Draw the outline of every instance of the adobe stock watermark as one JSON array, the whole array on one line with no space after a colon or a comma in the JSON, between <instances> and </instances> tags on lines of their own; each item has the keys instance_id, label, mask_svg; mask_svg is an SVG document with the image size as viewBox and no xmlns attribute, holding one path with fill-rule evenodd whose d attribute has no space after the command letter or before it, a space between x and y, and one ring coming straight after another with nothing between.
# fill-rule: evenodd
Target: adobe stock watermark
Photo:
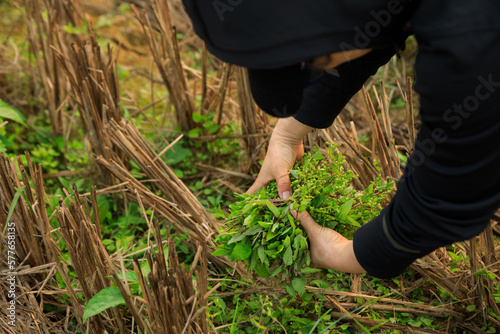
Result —
<instances>
[{"instance_id":1,"label":"adobe stock watermark","mask_svg":"<svg viewBox=\"0 0 500 334\"><path fill-rule=\"evenodd\" d=\"M339 45L342 51L348 51L358 49L364 49L368 47L373 38L377 37L381 34L383 29L388 27L395 15L399 15L403 12L404 8L400 0L389 0L386 9L382 9L378 11L372 10L371 9L370 14L373 19L366 23L362 29L358 25L352 29L356 32L353 41L353 45L350 44L344 41ZM346 59L346 61L350 61L352 59Z\"/></svg>"},{"instance_id":2,"label":"adobe stock watermark","mask_svg":"<svg viewBox=\"0 0 500 334\"><path fill-rule=\"evenodd\" d=\"M444 111L443 116L443 121L451 126L451 130L458 130L466 119L470 117L472 113L478 110L482 102L488 99L500 86L500 81L493 81L499 79L490 74L486 77L480 75L477 77L478 83L474 90L473 94L466 96L461 103L455 103L449 108ZM415 142L415 149L411 157L411 163L408 164L407 171L400 181L409 176L416 170L416 168L424 163L426 158L431 156L436 150L436 145L445 142L448 138L444 129L440 128L435 128L432 132L430 138L425 138L424 140Z\"/></svg>"},{"instance_id":3,"label":"adobe stock watermark","mask_svg":"<svg viewBox=\"0 0 500 334\"><path fill-rule=\"evenodd\" d=\"M16 268L16 241L15 237L16 233L16 223L12 221L6 224L7 238L7 264L8 270L5 274L9 277L6 280L8 284L7 295L8 299L10 300L7 304L6 308L6 312L8 320L7 322L10 326L15 327L16 317L16 284L17 276L14 271Z\"/></svg>"},{"instance_id":4,"label":"adobe stock watermark","mask_svg":"<svg viewBox=\"0 0 500 334\"><path fill-rule=\"evenodd\" d=\"M244 0L227 0L223 1L219 0L213 0L212 4L221 22L223 22L225 18L224 15L228 12L232 12L234 11L235 7L239 6L243 1Z\"/></svg>"}]
</instances>

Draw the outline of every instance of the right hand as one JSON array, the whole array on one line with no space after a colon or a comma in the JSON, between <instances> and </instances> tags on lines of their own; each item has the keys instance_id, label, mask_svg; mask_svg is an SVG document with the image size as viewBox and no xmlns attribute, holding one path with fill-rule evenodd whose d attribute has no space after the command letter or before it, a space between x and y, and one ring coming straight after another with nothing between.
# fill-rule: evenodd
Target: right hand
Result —
<instances>
[{"instance_id":1,"label":"right hand","mask_svg":"<svg viewBox=\"0 0 500 334\"><path fill-rule=\"evenodd\" d=\"M256 180L252 186L248 189L247 193L252 193L266 186L269 181L275 179L277 183L279 198L286 199L292 195L291 182L289 176L289 169L293 167L296 160L300 160L304 153L302 139L312 128L299 122L293 117L279 119L271 136L268 150L261 169Z\"/></svg>"}]
</instances>

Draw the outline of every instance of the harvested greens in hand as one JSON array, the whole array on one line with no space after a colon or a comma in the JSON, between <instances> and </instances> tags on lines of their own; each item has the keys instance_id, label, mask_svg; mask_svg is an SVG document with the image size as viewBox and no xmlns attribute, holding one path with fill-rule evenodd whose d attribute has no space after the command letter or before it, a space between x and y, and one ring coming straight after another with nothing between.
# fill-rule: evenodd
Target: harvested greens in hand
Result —
<instances>
[{"instance_id":1,"label":"harvested greens in hand","mask_svg":"<svg viewBox=\"0 0 500 334\"><path fill-rule=\"evenodd\" d=\"M335 145L329 148L327 157L315 150L313 154L305 154L301 162L298 162L290 172L293 194L288 200L281 200L278 195L276 184L274 181L254 194L236 194L239 201L230 205L230 211L217 241L221 244L213 254L219 256L227 255L230 260L244 260L250 270L263 277L270 277L282 273L289 278L297 275L313 272L318 269L309 268L310 260L307 237L299 222L290 214L290 204L300 212L307 210L318 224L335 230L351 240L355 230L379 214L383 203L394 188L393 181L388 182L378 179L363 191L354 190L351 182L355 176L351 171L346 169L344 157L337 151Z\"/></svg>"}]
</instances>

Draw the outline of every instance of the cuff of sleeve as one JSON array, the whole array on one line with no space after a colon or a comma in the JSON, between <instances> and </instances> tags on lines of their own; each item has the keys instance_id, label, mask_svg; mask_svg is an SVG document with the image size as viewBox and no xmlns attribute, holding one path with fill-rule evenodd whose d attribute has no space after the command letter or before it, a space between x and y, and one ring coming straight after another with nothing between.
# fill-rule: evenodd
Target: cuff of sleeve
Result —
<instances>
[{"instance_id":1,"label":"cuff of sleeve","mask_svg":"<svg viewBox=\"0 0 500 334\"><path fill-rule=\"evenodd\" d=\"M354 252L357 260L369 275L379 278L386 279L394 277L400 274L416 259L423 256L428 252L408 249L397 243L391 236L385 221L388 207L386 207L378 217L358 229L354 234L353 243Z\"/></svg>"},{"instance_id":2,"label":"cuff of sleeve","mask_svg":"<svg viewBox=\"0 0 500 334\"><path fill-rule=\"evenodd\" d=\"M395 52L393 48L375 50L362 57L343 64L332 70L326 71L318 81L308 86L303 90L302 103L294 117L300 122L314 128L328 128L356 92L358 92L369 77L377 72L378 68L389 61Z\"/></svg>"}]
</instances>

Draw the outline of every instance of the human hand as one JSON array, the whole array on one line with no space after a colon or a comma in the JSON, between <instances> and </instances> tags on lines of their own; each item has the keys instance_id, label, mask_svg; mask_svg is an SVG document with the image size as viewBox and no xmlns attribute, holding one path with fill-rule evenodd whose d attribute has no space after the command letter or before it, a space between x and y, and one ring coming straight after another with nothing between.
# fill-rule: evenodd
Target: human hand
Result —
<instances>
[{"instance_id":1,"label":"human hand","mask_svg":"<svg viewBox=\"0 0 500 334\"><path fill-rule=\"evenodd\" d=\"M337 232L329 228L324 227L316 223L306 210L299 214L294 210L290 210L294 217L298 218L303 228L307 233L309 241L311 260L311 265L315 267L335 270L350 273L362 273L366 272L360 265L355 256L352 241L347 239Z\"/></svg>"},{"instance_id":2,"label":"human hand","mask_svg":"<svg viewBox=\"0 0 500 334\"><path fill-rule=\"evenodd\" d=\"M289 169L293 167L296 160L300 160L304 153L302 139L312 128L301 123L292 117L279 119L270 139L268 150L261 169L256 180L246 193L253 193L267 185L268 182L275 179L277 183L278 193L282 199L286 199L291 196L292 190L289 175Z\"/></svg>"}]
</instances>

